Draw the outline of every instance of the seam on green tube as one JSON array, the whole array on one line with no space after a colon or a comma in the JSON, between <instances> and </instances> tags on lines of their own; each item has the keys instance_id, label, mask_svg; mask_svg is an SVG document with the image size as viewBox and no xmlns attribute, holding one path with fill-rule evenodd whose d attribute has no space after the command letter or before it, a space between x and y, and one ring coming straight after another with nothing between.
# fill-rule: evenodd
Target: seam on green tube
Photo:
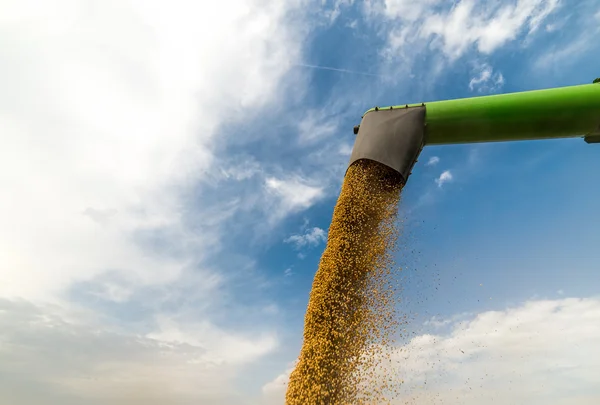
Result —
<instances>
[{"instance_id":1,"label":"seam on green tube","mask_svg":"<svg viewBox=\"0 0 600 405\"><path fill-rule=\"evenodd\" d=\"M363 114L363 118L367 113L375 111L380 111L394 109L404 109L414 107L419 107L426 106L427 103L414 103L412 104L398 105L382 107L375 107L370 109Z\"/></svg>"}]
</instances>

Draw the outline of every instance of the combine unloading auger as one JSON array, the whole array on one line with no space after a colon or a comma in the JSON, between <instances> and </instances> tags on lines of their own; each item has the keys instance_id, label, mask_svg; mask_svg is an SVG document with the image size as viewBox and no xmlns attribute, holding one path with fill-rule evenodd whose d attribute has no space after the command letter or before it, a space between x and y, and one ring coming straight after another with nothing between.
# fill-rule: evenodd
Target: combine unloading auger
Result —
<instances>
[{"instance_id":1,"label":"combine unloading auger","mask_svg":"<svg viewBox=\"0 0 600 405\"><path fill-rule=\"evenodd\" d=\"M392 168L401 174L405 183L423 147L427 145L474 143L578 137L582 137L588 143L600 143L600 79L596 79L593 84L488 96L387 107L381 108L376 107L366 112L360 125L353 129L357 136L351 156L349 165L360 159L373 160Z\"/></svg>"}]
</instances>

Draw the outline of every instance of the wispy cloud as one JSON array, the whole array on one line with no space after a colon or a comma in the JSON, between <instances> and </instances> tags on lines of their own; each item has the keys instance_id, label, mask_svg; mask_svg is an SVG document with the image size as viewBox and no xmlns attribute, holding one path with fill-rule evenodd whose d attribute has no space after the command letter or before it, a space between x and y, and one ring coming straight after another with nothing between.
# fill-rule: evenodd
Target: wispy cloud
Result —
<instances>
[{"instance_id":1,"label":"wispy cloud","mask_svg":"<svg viewBox=\"0 0 600 405\"><path fill-rule=\"evenodd\" d=\"M380 16L389 23L387 30L387 49L382 53L387 57L389 64L385 68L398 70L397 63L401 59L408 78L413 72L412 61L417 61L419 55L431 55L431 48L441 51L429 63L423 86L431 82L432 78L443 72L445 67L458 60L469 52L475 51L475 57L479 54L488 55L505 45L522 37L532 37L537 33L539 25L559 8L559 0L519 0L501 3L490 1L459 0L452 2L437 0L429 0L417 2L405 0L372 1L365 9L367 17L373 19Z\"/></svg>"},{"instance_id":2,"label":"wispy cloud","mask_svg":"<svg viewBox=\"0 0 600 405\"><path fill-rule=\"evenodd\" d=\"M555 46L537 58L534 63L534 68L542 70L551 70L555 68L557 64L572 63L590 47L590 39L595 38L594 31L597 33L599 31L597 28L591 32L586 32L577 38L559 46Z\"/></svg>"},{"instance_id":3,"label":"wispy cloud","mask_svg":"<svg viewBox=\"0 0 600 405\"><path fill-rule=\"evenodd\" d=\"M458 58L471 46L476 46L479 51L485 54L489 54L509 41L514 40L521 32L533 33L539 25L558 5L558 0L521 0L501 6L493 5L488 2L475 2L468 0L463 0L456 3L447 14L435 14L425 17L423 26L422 35L436 37L440 48L452 59Z\"/></svg>"},{"instance_id":4,"label":"wispy cloud","mask_svg":"<svg viewBox=\"0 0 600 405\"><path fill-rule=\"evenodd\" d=\"M309 143L322 142L337 132L339 123L335 116L327 116L320 111L310 110L305 117L298 125L299 131L299 139L301 144L305 145Z\"/></svg>"},{"instance_id":5,"label":"wispy cloud","mask_svg":"<svg viewBox=\"0 0 600 405\"><path fill-rule=\"evenodd\" d=\"M333 24L338 18L341 14L343 9L353 4L355 0L333 0L332 7L323 10L324 15L328 18L330 24Z\"/></svg>"},{"instance_id":6,"label":"wispy cloud","mask_svg":"<svg viewBox=\"0 0 600 405\"><path fill-rule=\"evenodd\" d=\"M426 164L426 166L433 166L437 165L440 161L440 158L437 156L432 156L428 161Z\"/></svg>"},{"instance_id":7,"label":"wispy cloud","mask_svg":"<svg viewBox=\"0 0 600 405\"><path fill-rule=\"evenodd\" d=\"M580 7L579 13L571 14L571 18L570 25L576 24L579 28L576 30L566 29L560 21L555 24L564 34L552 42L540 52L536 58L532 60L533 68L537 71L557 70L557 66L565 67L577 62L582 55L589 50L594 49L595 45L595 40L600 33L600 27L597 6L594 2L582 2L577 6Z\"/></svg>"},{"instance_id":8,"label":"wispy cloud","mask_svg":"<svg viewBox=\"0 0 600 405\"><path fill-rule=\"evenodd\" d=\"M469 83L469 88L471 91L484 92L493 92L501 89L505 82L505 80L501 72L494 72L494 70L489 64L483 64L475 70L474 74Z\"/></svg>"},{"instance_id":9,"label":"wispy cloud","mask_svg":"<svg viewBox=\"0 0 600 405\"><path fill-rule=\"evenodd\" d=\"M292 244L298 249L303 247L307 247L316 246L322 243L326 242L327 236L326 232L322 229L317 227L313 227L305 232L305 234L293 235L285 239L284 242Z\"/></svg>"},{"instance_id":10,"label":"wispy cloud","mask_svg":"<svg viewBox=\"0 0 600 405\"><path fill-rule=\"evenodd\" d=\"M452 171L447 170L443 172L442 172L439 177L435 180L438 187L442 187L445 183L451 182L453 180L453 176L451 172Z\"/></svg>"}]
</instances>

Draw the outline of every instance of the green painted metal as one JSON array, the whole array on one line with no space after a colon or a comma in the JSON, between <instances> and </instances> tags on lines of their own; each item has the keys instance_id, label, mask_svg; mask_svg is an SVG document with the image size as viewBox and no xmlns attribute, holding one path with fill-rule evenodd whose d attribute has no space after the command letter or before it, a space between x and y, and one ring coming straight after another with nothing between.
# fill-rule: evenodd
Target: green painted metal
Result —
<instances>
[{"instance_id":1,"label":"green painted metal","mask_svg":"<svg viewBox=\"0 0 600 405\"><path fill-rule=\"evenodd\" d=\"M600 130L600 83L592 84L479 97L424 103L426 107L426 121L425 144L447 144L489 142L542 139L578 137L596 133ZM408 105L379 108L380 110L392 108L409 108L423 104Z\"/></svg>"}]
</instances>

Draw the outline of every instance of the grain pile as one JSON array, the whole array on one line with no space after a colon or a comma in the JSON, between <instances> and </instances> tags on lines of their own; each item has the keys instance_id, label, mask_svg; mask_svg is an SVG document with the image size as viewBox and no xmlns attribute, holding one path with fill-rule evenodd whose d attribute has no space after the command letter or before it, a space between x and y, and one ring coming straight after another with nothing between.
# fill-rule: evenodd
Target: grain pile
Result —
<instances>
[{"instance_id":1,"label":"grain pile","mask_svg":"<svg viewBox=\"0 0 600 405\"><path fill-rule=\"evenodd\" d=\"M391 379L382 377L381 370L386 370L384 350L394 336L395 326L394 299L395 289L390 277L393 265L391 254L397 237L396 217L402 184L400 176L394 171L376 162L362 160L352 164L347 173L333 215L329 231L327 244L314 280L305 318L303 346L295 369L291 374L286 395L286 405L323 405L384 403L394 388Z\"/></svg>"}]
</instances>

